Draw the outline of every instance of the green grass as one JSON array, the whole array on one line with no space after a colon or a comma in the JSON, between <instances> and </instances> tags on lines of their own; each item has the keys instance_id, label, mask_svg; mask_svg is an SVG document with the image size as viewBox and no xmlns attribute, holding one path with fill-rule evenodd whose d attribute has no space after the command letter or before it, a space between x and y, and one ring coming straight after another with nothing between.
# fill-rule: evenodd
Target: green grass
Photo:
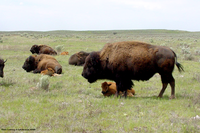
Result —
<instances>
[{"instance_id":1,"label":"green grass","mask_svg":"<svg viewBox=\"0 0 200 133\"><path fill-rule=\"evenodd\" d=\"M200 116L200 73L199 64L200 56L196 54L196 50L200 49L200 32L173 31L163 30L144 30L128 31L61 31L39 32L0 32L1 40L4 40L0 45L1 58L8 59L4 69L4 78L0 80L0 129L36 129L32 132L99 132L107 133L114 132L165 132L163 133L176 132L195 133L200 131L200 119L193 119L196 115ZM99 80L91 85L81 75L83 67L72 66L68 64L68 60L71 55L82 50L88 52L100 50L107 42L127 41L129 40L137 40L147 42L156 45L164 45L172 48L178 56L178 62L184 66L185 72L179 73L177 68L175 68L173 74L176 81L176 99L169 100L171 90L169 86L166 90L162 99L157 97L160 91L162 86L158 73L148 81L144 82L134 81L136 94L135 97L125 99L112 97L104 98L101 93L101 83L107 80ZM61 77L49 77L49 90L35 88L40 80L41 76L40 74L27 73L21 68L25 60L31 54L29 50L33 44L46 44L54 48L61 45L63 51L68 51L70 55L64 56L58 55L54 57L59 61L63 68L63 73ZM192 59L186 58L182 51L182 44L189 44L190 51ZM5 130L0 130L1 133ZM115 32L118 34L113 34Z\"/></svg>"}]
</instances>

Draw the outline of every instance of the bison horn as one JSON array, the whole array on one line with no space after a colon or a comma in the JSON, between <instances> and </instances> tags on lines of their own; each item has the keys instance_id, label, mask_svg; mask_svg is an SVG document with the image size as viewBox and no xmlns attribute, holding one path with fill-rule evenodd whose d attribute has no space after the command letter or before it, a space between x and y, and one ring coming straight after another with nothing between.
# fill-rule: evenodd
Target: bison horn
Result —
<instances>
[{"instance_id":1,"label":"bison horn","mask_svg":"<svg viewBox=\"0 0 200 133\"><path fill-rule=\"evenodd\" d=\"M7 60L7 59L3 62L5 63Z\"/></svg>"}]
</instances>

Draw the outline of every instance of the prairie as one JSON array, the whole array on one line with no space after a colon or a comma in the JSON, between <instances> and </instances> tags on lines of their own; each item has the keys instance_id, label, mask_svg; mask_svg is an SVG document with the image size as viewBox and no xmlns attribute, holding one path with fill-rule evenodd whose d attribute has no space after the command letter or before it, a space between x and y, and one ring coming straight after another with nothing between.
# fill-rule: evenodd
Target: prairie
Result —
<instances>
[{"instance_id":1,"label":"prairie","mask_svg":"<svg viewBox=\"0 0 200 133\"><path fill-rule=\"evenodd\" d=\"M114 31L50 31L46 32L28 31L0 32L0 57L7 60L4 70L4 78L0 78L0 132L14 132L30 130L33 132L61 132L90 133L97 132L101 133L120 132L161 132L165 133L174 132L186 132L195 133L200 131L200 36L200 32L175 31L169 30L118 30ZM173 73L176 83L176 99L170 100L171 90L169 85L164 94L163 98L157 98L162 86L159 74L157 74L149 80L144 82L133 81L135 85L133 87L136 92L135 96L131 98L123 98L107 97L105 99L101 93L101 83L109 80L99 80L92 84L88 83L81 75L83 66L72 66L68 64L68 60L71 55L77 52L82 51L90 52L100 50L106 42L129 41L131 40L137 40L157 45L162 45L167 46L174 50L178 57L178 62L184 66L185 72L179 73L176 66ZM31 54L30 49L33 44L45 44L50 46L55 49L59 48L70 53L66 56L58 55L54 56L63 67L63 72L61 76L55 77L49 77L49 89L45 90L36 87L42 75L38 74L28 73L21 68L26 58Z\"/></svg>"}]
</instances>

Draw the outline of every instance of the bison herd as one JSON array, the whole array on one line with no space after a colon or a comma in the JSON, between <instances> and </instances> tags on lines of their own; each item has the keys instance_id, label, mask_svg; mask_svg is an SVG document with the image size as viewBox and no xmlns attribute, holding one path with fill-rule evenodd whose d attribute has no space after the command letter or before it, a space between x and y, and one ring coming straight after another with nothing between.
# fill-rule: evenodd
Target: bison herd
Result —
<instances>
[{"instance_id":1,"label":"bison herd","mask_svg":"<svg viewBox=\"0 0 200 133\"><path fill-rule=\"evenodd\" d=\"M143 42L133 41L126 41L124 42L108 43L100 50L89 53L82 51L76 53L71 56L68 61L70 65L83 66L82 76L87 79L89 83L93 83L99 79L106 79L115 81L113 82L104 82L101 84L102 90L102 94L105 96L118 95L126 97L129 96L133 96L136 90L132 89L133 84L132 80L143 81L149 80L155 73L159 73L161 77L162 87L158 97L162 97L168 84L171 86L171 99L175 98L175 80L172 75L175 64L180 72L184 71L182 65L177 62L177 57L174 51L167 47L161 46L157 46L149 44ZM62 67L56 59L51 55L57 55L57 52L52 48L46 45L33 45L30 50L31 54L25 61L22 67L26 72L40 73L45 75L54 76L54 74L62 74ZM3 71L6 61L0 58L0 75L3 79L4 74ZM68 55L68 52L64 52L60 55Z\"/></svg>"}]
</instances>

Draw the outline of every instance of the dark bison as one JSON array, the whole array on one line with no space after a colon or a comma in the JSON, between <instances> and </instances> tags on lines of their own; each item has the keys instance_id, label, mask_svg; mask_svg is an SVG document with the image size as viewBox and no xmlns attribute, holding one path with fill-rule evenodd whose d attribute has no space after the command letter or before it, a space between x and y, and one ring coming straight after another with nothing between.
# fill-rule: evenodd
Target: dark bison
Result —
<instances>
[{"instance_id":1,"label":"dark bison","mask_svg":"<svg viewBox=\"0 0 200 133\"><path fill-rule=\"evenodd\" d=\"M37 54L46 54L53 55L57 55L57 53L54 49L49 46L45 45L33 45L30 50L32 54L36 53Z\"/></svg>"},{"instance_id":2,"label":"dark bison","mask_svg":"<svg viewBox=\"0 0 200 133\"><path fill-rule=\"evenodd\" d=\"M4 61L3 59L0 59L0 77L4 78L2 77L4 77L4 72L3 71L5 64L5 62L8 60Z\"/></svg>"},{"instance_id":3,"label":"dark bison","mask_svg":"<svg viewBox=\"0 0 200 133\"><path fill-rule=\"evenodd\" d=\"M33 71L33 73L40 73L40 72L49 68L52 68L53 69L55 73L60 74L62 73L62 67L55 58L49 55L43 54L39 54L41 55L32 55L28 57L25 61L23 66L21 67L28 72Z\"/></svg>"},{"instance_id":4,"label":"dark bison","mask_svg":"<svg viewBox=\"0 0 200 133\"><path fill-rule=\"evenodd\" d=\"M76 65L74 66L78 65L76 66L82 66L85 62L86 57L91 53L83 52L85 51L81 51L79 52L74 54L70 56L69 60L69 64L72 65Z\"/></svg>"},{"instance_id":5,"label":"dark bison","mask_svg":"<svg viewBox=\"0 0 200 133\"><path fill-rule=\"evenodd\" d=\"M125 98L127 95L127 89L131 89L133 84L132 80L138 80L136 81L143 80L141 81L149 80L155 73L159 73L161 75L161 79L163 86L158 96L158 97L162 97L165 90L169 82L171 89L171 98L175 98L175 81L172 74L175 64L180 72L184 70L181 64L177 62L177 58L175 52L170 49L170 48L162 46L156 46L149 44L141 42L133 41L128 41L124 42L110 43L106 44L101 51L96 52L92 52L86 59L83 70L82 75L85 78L91 83L95 82L98 79L106 79L115 80L117 87L117 92L116 94L118 97L119 91L125 91Z\"/></svg>"}]
</instances>

